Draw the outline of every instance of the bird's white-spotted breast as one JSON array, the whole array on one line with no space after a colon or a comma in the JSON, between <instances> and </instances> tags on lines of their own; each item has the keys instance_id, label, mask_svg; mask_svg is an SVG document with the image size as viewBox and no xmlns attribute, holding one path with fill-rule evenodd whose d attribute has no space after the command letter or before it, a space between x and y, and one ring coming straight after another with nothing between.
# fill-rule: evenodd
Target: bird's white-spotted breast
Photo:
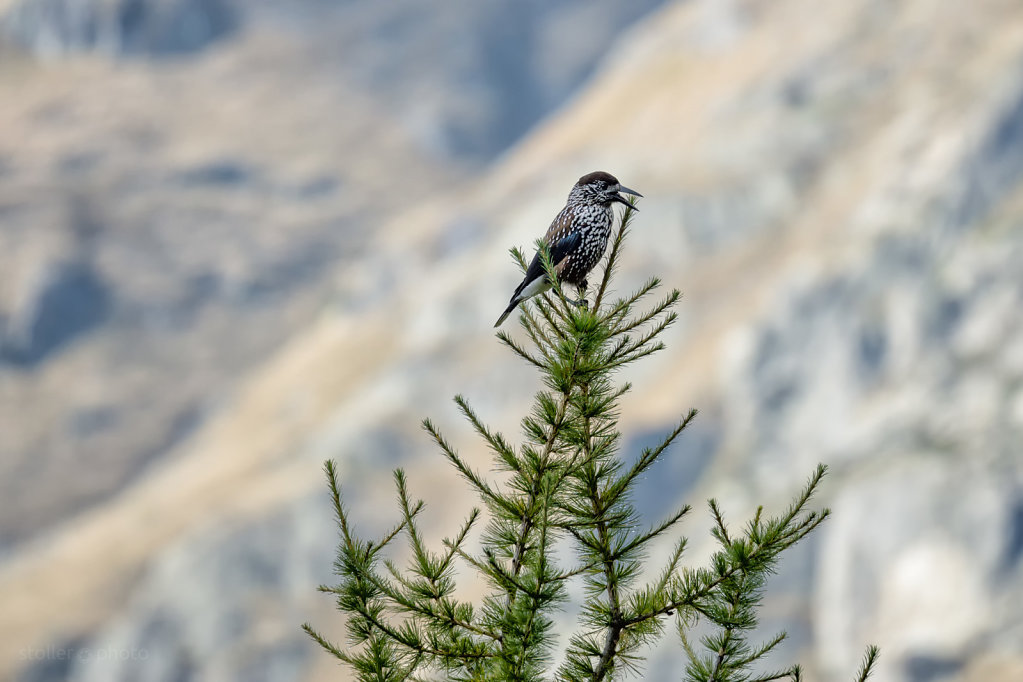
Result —
<instances>
[{"instance_id":1,"label":"bird's white-spotted breast","mask_svg":"<svg viewBox=\"0 0 1023 682\"><path fill-rule=\"evenodd\" d=\"M574 209L569 229L563 230L565 235L578 231L582 237L579 249L569 257L561 272L561 277L565 282L576 284L584 280L589 272L599 261L605 252L613 219L613 212L610 207L592 203L573 206Z\"/></svg>"}]
</instances>

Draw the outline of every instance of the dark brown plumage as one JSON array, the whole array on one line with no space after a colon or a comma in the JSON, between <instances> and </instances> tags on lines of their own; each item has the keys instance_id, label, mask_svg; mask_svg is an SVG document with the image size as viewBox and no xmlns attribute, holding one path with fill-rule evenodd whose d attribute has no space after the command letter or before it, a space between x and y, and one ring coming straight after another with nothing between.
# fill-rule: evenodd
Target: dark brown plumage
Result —
<instances>
[{"instance_id":1,"label":"dark brown plumage","mask_svg":"<svg viewBox=\"0 0 1023 682\"><path fill-rule=\"evenodd\" d=\"M580 305L587 287L586 277L604 254L613 223L612 202L631 205L620 193L643 196L637 192L622 186L614 176L601 170L583 176L572 188L565 206L551 224L543 240L548 247L560 283L565 282L575 285L580 291ZM494 326L500 326L519 303L552 287L545 272L540 254L536 252L528 268L524 278L513 294L508 306Z\"/></svg>"}]
</instances>

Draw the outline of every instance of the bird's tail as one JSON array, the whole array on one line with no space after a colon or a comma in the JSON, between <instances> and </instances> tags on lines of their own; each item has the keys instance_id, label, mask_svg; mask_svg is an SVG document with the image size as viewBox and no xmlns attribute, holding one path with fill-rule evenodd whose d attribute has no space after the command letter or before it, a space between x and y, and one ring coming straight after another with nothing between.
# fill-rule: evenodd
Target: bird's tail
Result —
<instances>
[{"instance_id":1,"label":"bird's tail","mask_svg":"<svg viewBox=\"0 0 1023 682\"><path fill-rule=\"evenodd\" d=\"M507 308L495 324L495 328L501 325L518 304L551 288L552 285L545 275L529 280L523 281L516 290L511 299Z\"/></svg>"},{"instance_id":2,"label":"bird's tail","mask_svg":"<svg viewBox=\"0 0 1023 682\"><path fill-rule=\"evenodd\" d=\"M500 326L507 318L512 312L521 300L518 296L514 296L508 306L498 319L494 326L496 328Z\"/></svg>"}]
</instances>

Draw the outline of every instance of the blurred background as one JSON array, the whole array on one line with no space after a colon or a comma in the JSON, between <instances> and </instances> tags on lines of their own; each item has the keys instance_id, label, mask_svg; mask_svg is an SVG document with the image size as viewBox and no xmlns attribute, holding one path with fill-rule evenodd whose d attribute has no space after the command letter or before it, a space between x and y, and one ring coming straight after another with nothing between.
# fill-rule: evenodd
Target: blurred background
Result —
<instances>
[{"instance_id":1,"label":"blurred background","mask_svg":"<svg viewBox=\"0 0 1023 682\"><path fill-rule=\"evenodd\" d=\"M392 467L405 466L437 543L474 504L417 425L427 415L482 469L488 460L448 399L463 392L492 426L514 437L538 378L495 340L491 327L519 276L506 251L541 235L579 175L605 169L645 195L616 286L626 292L652 274L685 293L667 350L628 371L635 386L621 410L627 453L652 442L692 406L702 412L638 497L650 519L685 499L698 509L683 529L693 540L691 562L707 555L705 498L715 495L737 525L760 504L781 510L819 461L832 466L820 500L835 516L787 558L767 593L763 634L786 628L791 637L770 660L778 668L800 659L812 680L848 680L868 642L883 648L877 682L1023 681L1023 7L1013 0L838 0L496 0L0 0L0 678L24 682L342 680L348 675L300 631L303 620L342 641L342 618L314 587L330 580L336 534L319 465L336 457L353 513L368 534L393 520ZM645 680L680 680L681 651L671 636L648 660Z\"/></svg>"}]
</instances>

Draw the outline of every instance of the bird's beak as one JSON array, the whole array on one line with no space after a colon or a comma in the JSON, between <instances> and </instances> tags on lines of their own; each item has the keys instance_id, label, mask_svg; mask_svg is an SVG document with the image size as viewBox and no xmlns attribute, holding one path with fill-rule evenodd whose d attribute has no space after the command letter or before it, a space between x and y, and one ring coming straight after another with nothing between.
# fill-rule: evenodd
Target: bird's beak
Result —
<instances>
[{"instance_id":1,"label":"bird's beak","mask_svg":"<svg viewBox=\"0 0 1023 682\"><path fill-rule=\"evenodd\" d=\"M619 185L617 191L612 196L612 201L616 201L624 204L636 211L640 210L631 202L630 202L619 194L621 192L638 197L643 197L643 195L636 191L621 185Z\"/></svg>"}]
</instances>

